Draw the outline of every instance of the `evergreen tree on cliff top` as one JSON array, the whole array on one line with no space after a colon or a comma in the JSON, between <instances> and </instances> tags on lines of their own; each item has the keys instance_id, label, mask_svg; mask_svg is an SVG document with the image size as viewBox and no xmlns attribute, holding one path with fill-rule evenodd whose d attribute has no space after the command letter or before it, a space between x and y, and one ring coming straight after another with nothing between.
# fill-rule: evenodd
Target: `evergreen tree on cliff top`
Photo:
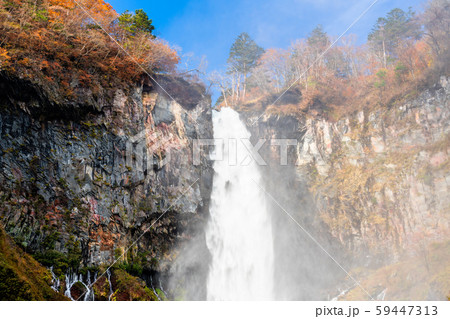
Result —
<instances>
[{"instance_id":1,"label":"evergreen tree on cliff top","mask_svg":"<svg viewBox=\"0 0 450 319\"><path fill-rule=\"evenodd\" d=\"M330 43L329 38L327 34L323 29L322 25L319 24L319 25L314 28L307 39L307 44L311 47L318 50L319 51L323 51L328 47Z\"/></svg>"},{"instance_id":2,"label":"evergreen tree on cliff top","mask_svg":"<svg viewBox=\"0 0 450 319\"><path fill-rule=\"evenodd\" d=\"M137 9L134 14L130 13L127 9L118 19L119 25L122 29L128 32L131 36L135 36L137 33L141 32L149 34L152 34L154 27L152 24L152 21L148 16L142 9Z\"/></svg>"},{"instance_id":3,"label":"evergreen tree on cliff top","mask_svg":"<svg viewBox=\"0 0 450 319\"><path fill-rule=\"evenodd\" d=\"M246 80L251 69L255 67L258 60L264 52L264 49L257 45L255 41L245 32L243 32L237 37L235 41L232 45L230 50L229 57L227 61L229 66L229 73L240 73L243 77L243 96L245 96Z\"/></svg>"},{"instance_id":4,"label":"evergreen tree on cliff top","mask_svg":"<svg viewBox=\"0 0 450 319\"><path fill-rule=\"evenodd\" d=\"M381 55L384 67L386 67L388 58L396 55L396 51L402 40L411 39L416 39L420 38L420 27L416 21L414 12L410 8L408 12L403 11L402 9L397 8L392 10L384 17L379 17L371 32L368 36L368 40L373 50Z\"/></svg>"}]
</instances>

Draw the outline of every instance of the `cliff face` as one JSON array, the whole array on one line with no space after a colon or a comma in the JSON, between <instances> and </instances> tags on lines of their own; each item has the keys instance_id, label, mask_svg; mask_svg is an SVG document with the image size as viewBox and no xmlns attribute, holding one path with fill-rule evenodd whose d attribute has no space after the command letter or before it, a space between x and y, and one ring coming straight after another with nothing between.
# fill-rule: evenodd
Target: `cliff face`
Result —
<instances>
[{"instance_id":1,"label":"cliff face","mask_svg":"<svg viewBox=\"0 0 450 319\"><path fill-rule=\"evenodd\" d=\"M0 223L18 244L46 266L59 265L61 272L71 268L108 265L117 259L149 281L175 271L176 282L171 284L172 291L187 298L202 299L205 295L204 281L209 258L202 233L209 205L213 172L207 149L202 151L198 165L193 163L192 140L199 138L212 139L211 102L202 87L172 77L161 77L157 79L167 92L147 78L134 87L93 93L86 90L70 101L50 99L38 85L0 75ZM245 112L241 113L252 132L254 145L258 139L293 139L298 144L287 148L287 165L280 165L280 146L265 144L261 152L268 165L264 167L265 189L276 201L270 201L273 215L278 299L324 299L345 276L329 257L285 213L290 214L347 269L363 266L375 269L417 256L425 260L424 267L429 273L440 272L441 259L431 256L447 244L427 249L429 243L449 241L448 196L450 177L449 157L450 139L449 105L450 81L443 77L439 84L404 103L374 112L362 112L335 122L313 117L276 116ZM435 297L440 298L448 287L437 284ZM116 285L119 277L128 276L122 269L112 277ZM106 287L104 299L109 293L106 278L98 283ZM181 248L186 241L191 241L191 250ZM378 286L370 290L371 294L382 292ZM373 281L377 286L382 280L377 277ZM141 286L143 293L137 299L149 293ZM448 282L445 273L440 281ZM409 297L399 293L400 299Z\"/></svg>"},{"instance_id":2,"label":"cliff face","mask_svg":"<svg viewBox=\"0 0 450 319\"><path fill-rule=\"evenodd\" d=\"M347 248L362 256L368 252L378 259L396 260L404 249L409 249L423 241L440 241L448 237L449 225L448 215L450 202L448 195L450 180L449 154L450 146L450 90L449 81L442 79L442 87L427 91L409 102L391 109L368 114L361 112L354 118L348 118L337 123L308 120L304 123L305 133L302 143L297 150L298 158L298 170L300 174L310 174L310 182L311 188L317 199L317 208L321 217L329 227L332 233Z\"/></svg>"},{"instance_id":3,"label":"cliff face","mask_svg":"<svg viewBox=\"0 0 450 319\"><path fill-rule=\"evenodd\" d=\"M77 99L55 103L38 86L2 75L0 98L0 219L6 231L27 250L46 259L48 252L57 251L75 258L75 264L94 266L111 263L116 258L158 272L166 271L179 243L188 238L203 221L208 207L212 180L212 169L206 153L201 154L199 165L193 165L191 146L193 138L212 138L210 99L203 87L175 78L160 76L157 80L171 96L149 78L130 88L105 90L103 94L86 91ZM134 243L130 250L125 250Z\"/></svg>"},{"instance_id":4,"label":"cliff face","mask_svg":"<svg viewBox=\"0 0 450 319\"><path fill-rule=\"evenodd\" d=\"M261 149L268 163L266 168L267 188L284 208L291 214L346 266L351 268L356 266L377 267L398 261L404 256L424 253L431 242L444 242L449 239L450 175L449 157L450 145L450 81L443 77L439 84L402 104L372 112L360 112L336 122L331 122L323 119L287 116L261 115L245 111L241 112L253 134L255 143L258 138L271 139L295 139L298 143L296 147L288 146L288 166L280 166L280 147L267 145ZM279 232L285 232L285 226L277 228ZM316 251L320 248L309 246ZM278 213L285 214L278 208Z\"/></svg>"}]
</instances>

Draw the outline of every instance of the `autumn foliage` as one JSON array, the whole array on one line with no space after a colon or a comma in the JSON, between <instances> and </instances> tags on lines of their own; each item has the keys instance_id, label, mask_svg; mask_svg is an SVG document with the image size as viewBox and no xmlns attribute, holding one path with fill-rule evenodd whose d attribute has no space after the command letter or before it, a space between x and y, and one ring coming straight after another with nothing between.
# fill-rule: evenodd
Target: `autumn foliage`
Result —
<instances>
[{"instance_id":1,"label":"autumn foliage","mask_svg":"<svg viewBox=\"0 0 450 319\"><path fill-rule=\"evenodd\" d=\"M241 103L245 104L262 95L273 95L273 101L287 89L300 91L295 107L284 108L279 102L274 104L269 103L267 111L274 113L291 113L306 114L320 114L331 119L337 119L344 115L363 108L390 104L411 92L416 90L426 82L428 72L433 62L433 58L430 48L424 40L404 42L402 48L398 50L398 55L385 67L375 54L366 46L355 46L351 37L344 37L339 45L331 49L323 56L305 41L297 41L289 49L268 49L260 59L251 79L254 87Z\"/></svg>"},{"instance_id":2,"label":"autumn foliage","mask_svg":"<svg viewBox=\"0 0 450 319\"><path fill-rule=\"evenodd\" d=\"M54 91L61 96L71 98L79 89L91 88L94 95L105 89L127 85L137 80L146 72L172 72L179 60L176 52L165 42L148 33L140 32L130 35L128 31L121 28L118 22L118 15L112 6L101 0L38 0L34 1L22 0L0 0L0 71L15 75L33 82L37 82L49 91Z\"/></svg>"},{"instance_id":3,"label":"autumn foliage","mask_svg":"<svg viewBox=\"0 0 450 319\"><path fill-rule=\"evenodd\" d=\"M327 34L321 26L316 27L307 38L294 41L288 49L269 48L261 55L247 80L247 92L235 95L233 85L236 81L227 80L227 75L215 76L217 86L221 88L222 95L218 102L219 106L230 102L244 111L265 108L266 112L274 114L320 115L333 120L360 110L382 107L389 107L417 93L422 89L437 82L439 75L450 75L450 4L444 0L429 0L423 13L416 14L410 10L406 12L400 9L393 9L384 17L379 18L365 44L357 45L355 35L344 36L334 43L336 38ZM287 93L295 97L282 101ZM239 95L239 100L231 98Z\"/></svg>"}]
</instances>

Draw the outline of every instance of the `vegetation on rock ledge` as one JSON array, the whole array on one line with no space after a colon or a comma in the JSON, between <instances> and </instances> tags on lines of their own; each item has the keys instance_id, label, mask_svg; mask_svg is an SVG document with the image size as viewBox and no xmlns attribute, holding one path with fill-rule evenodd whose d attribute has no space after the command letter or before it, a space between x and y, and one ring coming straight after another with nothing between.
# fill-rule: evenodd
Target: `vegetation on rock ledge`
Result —
<instances>
[{"instance_id":1,"label":"vegetation on rock ledge","mask_svg":"<svg viewBox=\"0 0 450 319\"><path fill-rule=\"evenodd\" d=\"M17 76L41 86L52 100L73 99L86 88L92 89L94 96L100 95L104 89L129 85L138 79L145 72L161 71L165 72L173 70L179 59L176 52L167 45L163 40L155 38L152 34L153 27L145 12L138 10L135 15L127 13L119 17L110 5L101 0L97 1L89 0L40 0L36 1L18 0L0 0L0 71L5 75ZM127 54L119 47L126 47Z\"/></svg>"}]
</instances>

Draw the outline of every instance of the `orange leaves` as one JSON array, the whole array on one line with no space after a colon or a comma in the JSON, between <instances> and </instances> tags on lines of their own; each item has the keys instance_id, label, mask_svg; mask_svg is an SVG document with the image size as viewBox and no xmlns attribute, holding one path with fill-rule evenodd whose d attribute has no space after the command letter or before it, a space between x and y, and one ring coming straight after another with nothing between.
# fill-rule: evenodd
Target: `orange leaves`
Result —
<instances>
[{"instance_id":1,"label":"orange leaves","mask_svg":"<svg viewBox=\"0 0 450 319\"><path fill-rule=\"evenodd\" d=\"M97 22L104 29L113 34L120 34L121 30L112 22L117 19L118 15L111 5L101 0L77 0L77 4L72 0L49 0L52 7L64 8L67 13L63 16L59 16L67 26L76 22L76 16L80 19L77 23L87 28L87 32L76 31L78 36L75 40L78 44L78 52L82 58L97 54L102 54L105 58L97 60L90 58L91 61L96 61L101 71L106 73L108 61L104 59L113 53L115 57L111 63L116 63L121 64L118 60L130 60L123 64L127 64L127 70L124 70L123 74L127 74L126 78L135 71L141 75L142 71L135 63L136 61L148 70L154 70L173 71L179 60L177 53L161 40L156 40L150 35L142 34L132 39L123 40L128 42L122 44L132 56L132 58L120 50L115 42L102 30L97 29ZM115 68L120 70L120 65Z\"/></svg>"},{"instance_id":2,"label":"orange leaves","mask_svg":"<svg viewBox=\"0 0 450 319\"><path fill-rule=\"evenodd\" d=\"M79 0L75 1L71 0L48 0L48 10L50 22L54 24L62 24L66 26L71 25L94 25L98 23L104 28L109 28L109 26L118 16L118 15L111 5L106 3L102 0Z\"/></svg>"},{"instance_id":3,"label":"orange leaves","mask_svg":"<svg viewBox=\"0 0 450 319\"><path fill-rule=\"evenodd\" d=\"M86 87L90 85L92 80L90 79L92 78L91 75L90 75L83 70L80 70L78 78L81 84Z\"/></svg>"},{"instance_id":4,"label":"orange leaves","mask_svg":"<svg viewBox=\"0 0 450 319\"><path fill-rule=\"evenodd\" d=\"M27 57L23 58L23 59L18 61L18 64L25 67L30 67L31 65L31 60Z\"/></svg>"},{"instance_id":5,"label":"orange leaves","mask_svg":"<svg viewBox=\"0 0 450 319\"><path fill-rule=\"evenodd\" d=\"M5 59L9 59L8 52L6 49L0 48L0 58Z\"/></svg>"},{"instance_id":6,"label":"orange leaves","mask_svg":"<svg viewBox=\"0 0 450 319\"><path fill-rule=\"evenodd\" d=\"M349 85L347 85L343 88L342 93L343 97L346 99L350 98L355 95L355 91L353 87Z\"/></svg>"},{"instance_id":7,"label":"orange leaves","mask_svg":"<svg viewBox=\"0 0 450 319\"><path fill-rule=\"evenodd\" d=\"M71 0L48 0L49 5L52 6L56 6L67 9L73 9L75 6L75 2Z\"/></svg>"},{"instance_id":8,"label":"orange leaves","mask_svg":"<svg viewBox=\"0 0 450 319\"><path fill-rule=\"evenodd\" d=\"M8 66L9 62L11 58L10 57L7 50L0 47L0 70L1 70L7 66Z\"/></svg>"},{"instance_id":9,"label":"orange leaves","mask_svg":"<svg viewBox=\"0 0 450 319\"><path fill-rule=\"evenodd\" d=\"M50 66L49 62L45 60L41 62L39 66L40 70L45 70L49 68Z\"/></svg>"},{"instance_id":10,"label":"orange leaves","mask_svg":"<svg viewBox=\"0 0 450 319\"><path fill-rule=\"evenodd\" d=\"M76 5L74 1L68 0L48 0L48 13L50 22L55 23L60 23L63 21L64 15L67 15L68 11L74 9Z\"/></svg>"},{"instance_id":11,"label":"orange leaves","mask_svg":"<svg viewBox=\"0 0 450 319\"><path fill-rule=\"evenodd\" d=\"M83 11L86 10L88 14L87 20L94 19L95 21L90 21L90 23L98 23L104 28L109 28L110 24L118 17L117 13L110 4L106 3L102 0L78 0L77 2L84 8L77 7L81 10L80 14L82 14L86 17L87 14Z\"/></svg>"},{"instance_id":12,"label":"orange leaves","mask_svg":"<svg viewBox=\"0 0 450 319\"><path fill-rule=\"evenodd\" d=\"M413 75L414 73L422 71L431 65L431 59L432 61L431 53L431 49L427 43L422 40L408 46L399 54L399 60L409 67L409 68Z\"/></svg>"},{"instance_id":13,"label":"orange leaves","mask_svg":"<svg viewBox=\"0 0 450 319\"><path fill-rule=\"evenodd\" d=\"M60 64L56 61L52 61L42 60L39 64L39 69L45 73L46 74L51 74L58 75L59 73L64 71Z\"/></svg>"},{"instance_id":14,"label":"orange leaves","mask_svg":"<svg viewBox=\"0 0 450 319\"><path fill-rule=\"evenodd\" d=\"M169 71L169 72L174 71L176 65L179 61L179 57L176 51L170 47L168 43L160 39L155 39L150 35L142 33L128 40L125 45L127 52L131 54L132 58L127 55L123 59L129 59L131 63L135 64L136 62L144 68L148 70ZM137 68L137 71L141 73L142 71L138 65L132 65L132 68Z\"/></svg>"},{"instance_id":15,"label":"orange leaves","mask_svg":"<svg viewBox=\"0 0 450 319\"><path fill-rule=\"evenodd\" d=\"M175 69L175 65L179 62L179 58L177 52L168 45L165 41L161 40L148 38L147 41L148 46L148 50L145 57L144 64L151 69L163 70L168 71L172 71Z\"/></svg>"}]
</instances>

